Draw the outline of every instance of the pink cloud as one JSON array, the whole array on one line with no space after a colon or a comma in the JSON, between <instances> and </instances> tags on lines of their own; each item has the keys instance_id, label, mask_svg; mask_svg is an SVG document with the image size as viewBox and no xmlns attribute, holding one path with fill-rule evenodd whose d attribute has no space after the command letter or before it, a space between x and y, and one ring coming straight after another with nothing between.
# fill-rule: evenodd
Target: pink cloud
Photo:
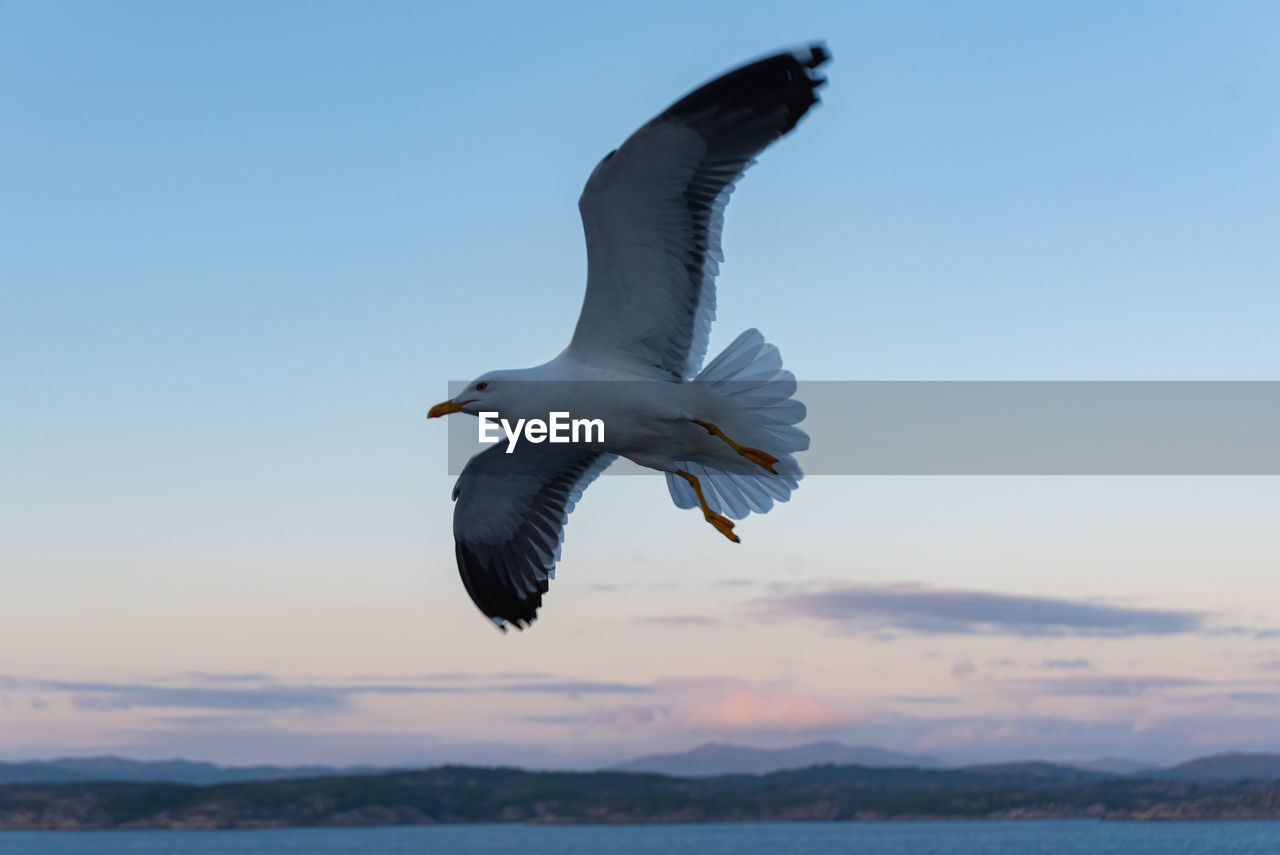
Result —
<instances>
[{"instance_id":1,"label":"pink cloud","mask_svg":"<svg viewBox=\"0 0 1280 855\"><path fill-rule=\"evenodd\" d=\"M862 718L837 704L815 695L791 690L781 686L754 684L733 677L667 679L658 683L658 689L673 698L665 724L672 729L695 733L800 733L847 725Z\"/></svg>"}]
</instances>

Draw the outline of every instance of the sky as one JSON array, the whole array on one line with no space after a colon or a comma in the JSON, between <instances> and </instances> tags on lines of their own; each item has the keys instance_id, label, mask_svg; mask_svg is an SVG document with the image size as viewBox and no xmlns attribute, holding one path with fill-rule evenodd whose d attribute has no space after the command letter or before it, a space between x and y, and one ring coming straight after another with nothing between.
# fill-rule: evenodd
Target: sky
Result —
<instances>
[{"instance_id":1,"label":"sky","mask_svg":"<svg viewBox=\"0 0 1280 855\"><path fill-rule=\"evenodd\" d=\"M0 760L93 753L250 763L491 763L580 768L716 740L775 747L827 738L962 761L1117 756L1162 763L1222 750L1280 750L1280 481L1264 477L808 477L790 502L738 524L739 547L670 502L661 479L601 477L572 515L557 579L532 630L501 635L471 606L454 567L444 425L424 418L453 380L546 361L566 344L581 300L586 264L575 199L594 164L641 123L703 80L765 52L822 37L835 55L821 105L742 180L727 214L713 354L751 325L763 330L801 380L1279 380L1280 204L1280 8L1270 3L687 3L605 4L0 2L0 586Z\"/></svg>"}]
</instances>

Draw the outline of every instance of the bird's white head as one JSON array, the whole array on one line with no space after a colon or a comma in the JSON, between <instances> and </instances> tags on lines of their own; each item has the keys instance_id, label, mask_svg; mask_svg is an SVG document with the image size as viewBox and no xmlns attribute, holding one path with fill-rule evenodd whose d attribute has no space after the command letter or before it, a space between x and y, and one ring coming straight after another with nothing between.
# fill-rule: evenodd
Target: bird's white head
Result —
<instances>
[{"instance_id":1,"label":"bird's white head","mask_svg":"<svg viewBox=\"0 0 1280 855\"><path fill-rule=\"evenodd\" d=\"M496 371L484 374L467 384L463 391L453 398L433 406L428 413L428 418L434 418L460 412L476 415L482 412L503 412L506 400L511 397L515 385L504 376L504 372Z\"/></svg>"}]
</instances>

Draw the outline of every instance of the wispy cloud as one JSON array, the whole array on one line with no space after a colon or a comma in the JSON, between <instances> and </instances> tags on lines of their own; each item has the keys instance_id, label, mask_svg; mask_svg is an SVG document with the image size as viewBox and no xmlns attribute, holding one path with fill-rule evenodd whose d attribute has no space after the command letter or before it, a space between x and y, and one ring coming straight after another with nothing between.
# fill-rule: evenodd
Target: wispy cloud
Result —
<instances>
[{"instance_id":1,"label":"wispy cloud","mask_svg":"<svg viewBox=\"0 0 1280 855\"><path fill-rule=\"evenodd\" d=\"M623 734L634 730L649 728L669 716L671 712L669 707L662 705L625 705L612 708L590 710L579 713L559 714L532 714L520 716L519 720L535 724L566 725L577 727L604 728Z\"/></svg>"},{"instance_id":2,"label":"wispy cloud","mask_svg":"<svg viewBox=\"0 0 1280 855\"><path fill-rule=\"evenodd\" d=\"M356 682L369 683L380 682L409 683L466 682L479 683L508 680L547 680L560 679L557 675L545 672L527 671L512 671L510 672L439 672L419 674L395 675L361 674L344 677L341 682Z\"/></svg>"},{"instance_id":3,"label":"wispy cloud","mask_svg":"<svg viewBox=\"0 0 1280 855\"><path fill-rule=\"evenodd\" d=\"M655 700L653 704L631 705L561 714L535 714L520 716L521 721L551 725L567 725L619 734L643 735L659 739L681 734L713 739L733 735L793 735L823 733L853 724L865 717L825 697L775 684L764 684L723 676L695 678L669 678L654 683Z\"/></svg>"},{"instance_id":4,"label":"wispy cloud","mask_svg":"<svg viewBox=\"0 0 1280 855\"><path fill-rule=\"evenodd\" d=\"M1002 686L1028 690L1041 695L1068 696L1135 697L1157 690L1201 687L1213 684L1209 681L1200 679L1166 676L1093 676L1017 680L1003 681Z\"/></svg>"},{"instance_id":5,"label":"wispy cloud","mask_svg":"<svg viewBox=\"0 0 1280 855\"><path fill-rule=\"evenodd\" d=\"M261 683L270 682L272 678L269 674L258 672L244 672L236 673L197 671L188 671L166 677L166 681L183 682L215 685Z\"/></svg>"},{"instance_id":6,"label":"wispy cloud","mask_svg":"<svg viewBox=\"0 0 1280 855\"><path fill-rule=\"evenodd\" d=\"M564 681L498 685L473 688L469 691L482 692L567 695L568 696L604 694L645 694L653 691L653 687L647 685L616 682Z\"/></svg>"},{"instance_id":7,"label":"wispy cloud","mask_svg":"<svg viewBox=\"0 0 1280 855\"><path fill-rule=\"evenodd\" d=\"M698 615L664 615L639 618L637 622L653 625L673 627L695 627L718 626L721 622L720 618Z\"/></svg>"},{"instance_id":8,"label":"wispy cloud","mask_svg":"<svg viewBox=\"0 0 1280 855\"><path fill-rule=\"evenodd\" d=\"M1030 637L1063 637L1068 636L1119 637L1189 633L1203 629L1208 614L1196 611L1124 607L1086 601L974 591L941 589L912 584L848 586L816 592L785 593L753 602L759 616L767 618L809 618L828 622L849 633L882 634L888 631L917 634L979 634Z\"/></svg>"},{"instance_id":9,"label":"wispy cloud","mask_svg":"<svg viewBox=\"0 0 1280 855\"><path fill-rule=\"evenodd\" d=\"M148 720L150 724L182 729L193 728L265 727L269 721L269 716L248 712L233 712L228 713L164 716L153 717Z\"/></svg>"},{"instance_id":10,"label":"wispy cloud","mask_svg":"<svg viewBox=\"0 0 1280 855\"><path fill-rule=\"evenodd\" d=\"M1042 660L1037 667L1050 670L1061 669L1067 670L1088 669L1092 667L1092 661L1086 658L1056 659L1051 658Z\"/></svg>"},{"instance_id":11,"label":"wispy cloud","mask_svg":"<svg viewBox=\"0 0 1280 855\"><path fill-rule=\"evenodd\" d=\"M143 683L48 680L0 675L0 690L68 694L75 709L87 711L107 711L143 708L270 712L288 710L320 712L349 708L357 698L368 696L456 695L461 694L535 694L563 696L647 694L653 690L649 685L608 681L528 679L527 675L512 675L523 678L509 682L496 677L485 683L443 680L439 683L341 683L294 685L254 676L254 686L218 685L240 681L212 679L209 674L190 679L195 685L174 685L166 679Z\"/></svg>"},{"instance_id":12,"label":"wispy cloud","mask_svg":"<svg viewBox=\"0 0 1280 855\"><path fill-rule=\"evenodd\" d=\"M1280 703L1280 693L1274 692L1238 692L1228 693L1226 697L1231 700L1244 703L1259 704L1275 704Z\"/></svg>"},{"instance_id":13,"label":"wispy cloud","mask_svg":"<svg viewBox=\"0 0 1280 855\"><path fill-rule=\"evenodd\" d=\"M948 696L944 696L898 695L883 696L882 700L897 703L903 703L917 705L947 705L959 703L958 697Z\"/></svg>"},{"instance_id":14,"label":"wispy cloud","mask_svg":"<svg viewBox=\"0 0 1280 855\"><path fill-rule=\"evenodd\" d=\"M685 678L660 681L658 687L673 697L671 707L672 725L685 732L720 733L806 733L848 725L861 718L831 700L783 686L764 685L727 677Z\"/></svg>"},{"instance_id":15,"label":"wispy cloud","mask_svg":"<svg viewBox=\"0 0 1280 855\"><path fill-rule=\"evenodd\" d=\"M28 683L29 688L46 692L69 693L76 709L94 711L125 710L137 707L154 708L181 708L211 710L254 710L258 711L305 710L313 711L339 709L347 705L350 696L339 687L270 685L247 688L218 688L203 686L179 687L164 685L39 680Z\"/></svg>"}]
</instances>

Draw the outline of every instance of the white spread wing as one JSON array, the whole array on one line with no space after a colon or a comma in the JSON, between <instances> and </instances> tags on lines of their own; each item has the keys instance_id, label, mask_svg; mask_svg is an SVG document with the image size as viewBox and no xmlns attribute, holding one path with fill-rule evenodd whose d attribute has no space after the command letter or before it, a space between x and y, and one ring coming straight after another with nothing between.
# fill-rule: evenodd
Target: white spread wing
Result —
<instances>
[{"instance_id":1,"label":"white spread wing","mask_svg":"<svg viewBox=\"0 0 1280 855\"><path fill-rule=\"evenodd\" d=\"M704 358L715 309L715 278L722 260L721 237L724 210L736 181L766 147L792 129L818 99L815 90L826 81L816 70L830 58L824 46L816 44L756 61L704 84L643 126L598 165L587 182L579 204L585 232L589 264L586 296L569 352L593 361L620 361L666 379L687 379L695 375Z\"/></svg>"},{"instance_id":2,"label":"white spread wing","mask_svg":"<svg viewBox=\"0 0 1280 855\"><path fill-rule=\"evenodd\" d=\"M534 621L558 561L567 517L586 488L616 457L571 445L518 445L513 454L505 453L508 444L504 441L472 457L454 486L454 532L458 567L464 586L478 608L503 629L508 622L522 629Z\"/></svg>"}]
</instances>

